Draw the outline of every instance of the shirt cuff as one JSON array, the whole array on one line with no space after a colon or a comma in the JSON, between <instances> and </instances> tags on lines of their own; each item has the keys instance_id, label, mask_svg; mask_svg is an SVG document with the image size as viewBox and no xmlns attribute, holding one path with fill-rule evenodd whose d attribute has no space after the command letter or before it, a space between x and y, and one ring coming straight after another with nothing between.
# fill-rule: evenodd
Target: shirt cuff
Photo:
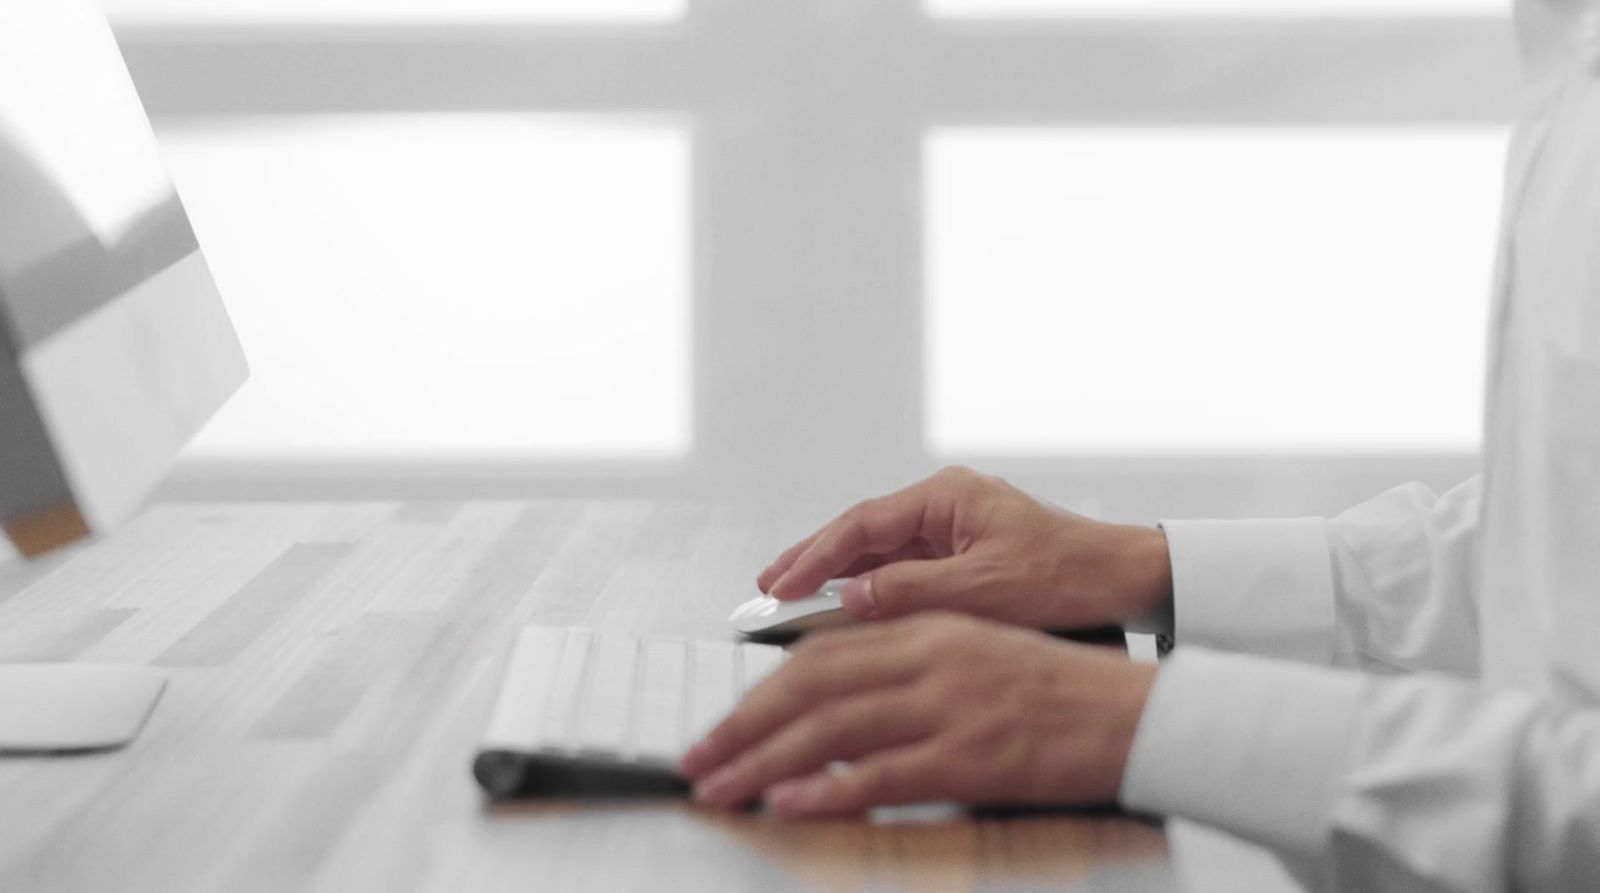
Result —
<instances>
[{"instance_id":1,"label":"shirt cuff","mask_svg":"<svg viewBox=\"0 0 1600 893\"><path fill-rule=\"evenodd\" d=\"M1324 664L1332 661L1335 620L1334 589L1325 520L1318 518L1236 521L1168 521L1161 523L1167 535L1173 574L1175 637L1181 643Z\"/></svg>"},{"instance_id":2,"label":"shirt cuff","mask_svg":"<svg viewBox=\"0 0 1600 893\"><path fill-rule=\"evenodd\" d=\"M1326 846L1328 823L1346 761L1347 737L1353 727L1365 681L1358 674L1181 646L1162 667L1139 724L1118 799L1130 809L1186 819L1219 828L1298 861L1314 861Z\"/></svg>"}]
</instances>

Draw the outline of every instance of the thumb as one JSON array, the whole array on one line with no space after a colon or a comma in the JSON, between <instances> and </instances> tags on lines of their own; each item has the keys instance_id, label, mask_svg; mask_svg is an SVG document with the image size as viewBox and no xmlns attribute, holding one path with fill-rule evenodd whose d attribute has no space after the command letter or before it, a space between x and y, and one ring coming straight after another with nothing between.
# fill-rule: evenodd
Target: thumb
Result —
<instances>
[{"instance_id":1,"label":"thumb","mask_svg":"<svg viewBox=\"0 0 1600 893\"><path fill-rule=\"evenodd\" d=\"M866 619L893 618L922 611L943 609L972 612L970 589L966 583L962 556L928 560L907 560L890 563L854 578L840 593L841 605L852 615Z\"/></svg>"}]
</instances>

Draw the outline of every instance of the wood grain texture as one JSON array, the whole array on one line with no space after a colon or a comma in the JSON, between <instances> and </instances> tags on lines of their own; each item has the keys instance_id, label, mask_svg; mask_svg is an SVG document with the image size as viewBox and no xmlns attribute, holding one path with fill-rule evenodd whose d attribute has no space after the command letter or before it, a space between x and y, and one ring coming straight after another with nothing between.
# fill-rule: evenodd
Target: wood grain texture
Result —
<instances>
[{"instance_id":1,"label":"wood grain texture","mask_svg":"<svg viewBox=\"0 0 1600 893\"><path fill-rule=\"evenodd\" d=\"M701 890L1160 891L1179 889L1159 829L1122 817L1054 816L980 820L947 811L899 811L861 820L784 824L759 816L715 816L681 803L540 803L490 807L468 774L508 646L522 625L574 623L725 638L727 612L753 592L752 576L803 524L750 510L673 503L552 501L535 503L168 505L155 507L106 540L39 564L0 563L0 661L46 658L148 664L171 672L170 687L140 738L125 751L88 757L0 759L0 891L254 891Z\"/></svg>"}]
</instances>

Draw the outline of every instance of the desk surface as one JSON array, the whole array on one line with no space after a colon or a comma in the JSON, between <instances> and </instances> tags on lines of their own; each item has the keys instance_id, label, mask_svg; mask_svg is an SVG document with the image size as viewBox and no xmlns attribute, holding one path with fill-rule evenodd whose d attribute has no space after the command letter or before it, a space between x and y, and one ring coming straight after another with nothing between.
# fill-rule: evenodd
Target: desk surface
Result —
<instances>
[{"instance_id":1,"label":"desk surface","mask_svg":"<svg viewBox=\"0 0 1600 893\"><path fill-rule=\"evenodd\" d=\"M1160 830L1128 819L1061 816L979 821L957 816L783 824L760 816L715 816L681 804L487 806L468 773L508 643L522 625L579 623L722 638L727 611L751 593L753 571L798 528L752 511L663 502L159 505L101 543L38 563L0 562L0 661L108 661L167 667L172 682L140 738L124 752L84 757L0 759L0 891L291 890L345 891L596 890L1150 890L1184 890Z\"/></svg>"}]
</instances>

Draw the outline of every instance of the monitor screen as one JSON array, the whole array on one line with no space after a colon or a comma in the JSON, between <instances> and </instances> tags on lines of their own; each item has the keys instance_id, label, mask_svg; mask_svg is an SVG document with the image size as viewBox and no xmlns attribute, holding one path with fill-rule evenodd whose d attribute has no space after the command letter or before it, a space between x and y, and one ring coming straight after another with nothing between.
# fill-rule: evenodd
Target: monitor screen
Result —
<instances>
[{"instance_id":1,"label":"monitor screen","mask_svg":"<svg viewBox=\"0 0 1600 893\"><path fill-rule=\"evenodd\" d=\"M139 504L166 471L177 452L246 376L243 356L179 197L165 172L156 140L107 23L93 0L7 0L0 4L0 513L12 541L27 554L39 552L116 523Z\"/></svg>"}]
</instances>

